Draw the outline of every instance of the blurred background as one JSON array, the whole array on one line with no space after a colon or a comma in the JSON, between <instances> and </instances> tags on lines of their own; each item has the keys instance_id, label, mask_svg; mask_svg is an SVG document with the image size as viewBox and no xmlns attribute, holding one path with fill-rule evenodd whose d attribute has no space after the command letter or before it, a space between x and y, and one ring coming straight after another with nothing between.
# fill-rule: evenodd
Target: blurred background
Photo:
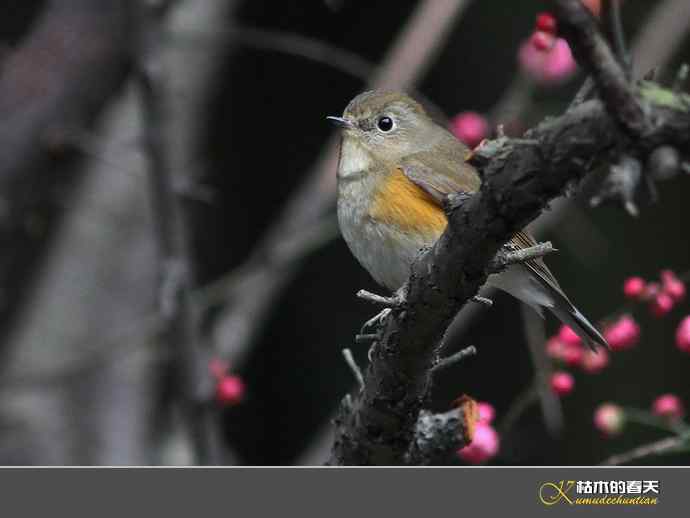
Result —
<instances>
[{"instance_id":1,"label":"blurred background","mask_svg":"<svg viewBox=\"0 0 690 518\"><path fill-rule=\"evenodd\" d=\"M267 1L215 0L140 2L121 0L28 0L2 9L0 73L0 368L0 464L168 464L211 463L265 465L322 464L333 440L330 422L341 398L355 386L340 351L347 346L364 367L368 345L355 344L354 336L377 309L354 297L359 289L382 292L351 255L336 229L334 206L336 136L324 116L340 114L351 98L371 85L402 88L417 96L464 137L489 136L498 123L515 136L547 116L562 113L585 78L555 55L549 65L530 62L537 13L549 10L547 1L449 0L366 2L355 0ZM662 269L690 272L690 245L685 214L690 185L686 177L659 184L657 203L642 195L637 219L615 204L591 209L584 195L558 201L533 226L537 238L552 240L559 251L547 261L567 293L593 321L615 320L625 306L642 329L637 345L611 354L609 364L597 374L543 360L544 342L559 329L554 319L539 320L501 293L492 308L466 307L451 329L451 350L475 344L478 354L439 374L433 393L433 409L444 410L463 392L494 405L502 447L491 464L597 465L609 456L669 435L662 429L630 423L619 436L606 438L593 424L594 410L605 401L646 411L660 394L671 393L690 403L690 357L676 346L676 326L690 311L688 300L679 301L661 317L651 314L647 303L626 304L622 286L630 275L655 280ZM680 65L690 59L690 11L685 0L624 1L622 15L638 78L655 68L662 83L672 81ZM561 399L549 393L548 380L553 367L573 374L575 389ZM683 452L638 462L682 464L689 459Z\"/></svg>"}]
</instances>

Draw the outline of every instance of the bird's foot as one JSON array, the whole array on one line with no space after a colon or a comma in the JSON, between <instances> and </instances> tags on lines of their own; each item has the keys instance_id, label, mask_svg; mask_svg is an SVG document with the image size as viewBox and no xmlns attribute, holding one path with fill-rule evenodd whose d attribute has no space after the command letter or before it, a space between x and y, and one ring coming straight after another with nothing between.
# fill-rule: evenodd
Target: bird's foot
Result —
<instances>
[{"instance_id":1,"label":"bird's foot","mask_svg":"<svg viewBox=\"0 0 690 518\"><path fill-rule=\"evenodd\" d=\"M375 316L365 322L362 326L358 335L357 334L358 339L363 337L374 339L378 338L378 333L374 334L366 334L366 330L372 328L377 328L383 324L388 316L392 312L392 308L385 308Z\"/></svg>"}]
</instances>

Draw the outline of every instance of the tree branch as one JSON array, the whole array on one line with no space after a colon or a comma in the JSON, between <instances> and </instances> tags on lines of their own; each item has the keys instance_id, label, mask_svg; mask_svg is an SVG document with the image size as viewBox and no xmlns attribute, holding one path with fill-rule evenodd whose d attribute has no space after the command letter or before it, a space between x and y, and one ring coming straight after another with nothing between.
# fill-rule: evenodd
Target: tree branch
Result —
<instances>
[{"instance_id":1,"label":"tree branch","mask_svg":"<svg viewBox=\"0 0 690 518\"><path fill-rule=\"evenodd\" d=\"M180 401L191 436L197 463L202 464L220 464L214 420L211 405L212 383L200 345L198 324L190 303L193 269L188 240L187 221L180 200L174 190L174 174L170 159L167 93L160 45L163 25L161 13L142 5L141 9L140 58L136 70L140 88L144 125L143 144L148 161L155 230L160 259L158 302L164 337L172 353L172 369L175 386L179 391Z\"/></svg>"},{"instance_id":2,"label":"tree branch","mask_svg":"<svg viewBox=\"0 0 690 518\"><path fill-rule=\"evenodd\" d=\"M640 446L621 454L614 455L605 460L601 465L615 466L629 463L633 461L651 456L655 456L672 453L688 448L688 434L679 436L668 437L658 441Z\"/></svg>"}]
</instances>

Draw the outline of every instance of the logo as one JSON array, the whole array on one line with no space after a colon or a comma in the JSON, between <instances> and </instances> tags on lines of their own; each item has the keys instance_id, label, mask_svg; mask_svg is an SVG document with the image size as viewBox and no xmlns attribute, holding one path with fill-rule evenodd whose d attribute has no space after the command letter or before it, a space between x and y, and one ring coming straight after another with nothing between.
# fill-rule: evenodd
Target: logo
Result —
<instances>
[{"instance_id":1,"label":"logo","mask_svg":"<svg viewBox=\"0 0 690 518\"><path fill-rule=\"evenodd\" d=\"M660 484L658 480L612 480L606 481L576 480L563 480L556 482L545 482L539 487L538 494L539 500L546 506L552 506L557 504L566 505L611 505L644 506L657 504L660 490Z\"/></svg>"}]
</instances>

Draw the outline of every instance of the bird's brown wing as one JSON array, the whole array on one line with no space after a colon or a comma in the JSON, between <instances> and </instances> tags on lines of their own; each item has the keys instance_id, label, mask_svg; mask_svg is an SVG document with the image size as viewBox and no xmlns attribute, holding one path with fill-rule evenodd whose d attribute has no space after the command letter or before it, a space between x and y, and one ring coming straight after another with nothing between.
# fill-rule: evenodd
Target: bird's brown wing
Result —
<instances>
[{"instance_id":1,"label":"bird's brown wing","mask_svg":"<svg viewBox=\"0 0 690 518\"><path fill-rule=\"evenodd\" d=\"M447 155L437 150L414 154L404 160L400 168L408 179L429 194L434 201L440 206L449 194L460 192L472 193L478 191L480 184L480 179L475 169L465 162L465 157L461 154L467 149L462 147L451 153L455 160L447 160ZM553 275L541 259L541 258L527 260L523 264L545 284L567 300L567 298ZM518 231L509 242L518 249L529 248L537 244L534 238L525 231Z\"/></svg>"},{"instance_id":2,"label":"bird's brown wing","mask_svg":"<svg viewBox=\"0 0 690 518\"><path fill-rule=\"evenodd\" d=\"M431 149L411 155L401 162L400 168L405 176L413 183L428 194L431 201L441 207L445 198L452 193L473 193L479 190L481 182L477 172L471 165L466 163L468 149L447 132L442 134ZM526 261L519 266L525 268L546 290L553 303L548 307L560 320L568 325L594 349L594 344L609 345L599 332L572 304L560 287L557 281L541 259L537 258ZM519 231L511 238L510 243L520 250L534 246L537 242L525 231Z\"/></svg>"}]
</instances>

